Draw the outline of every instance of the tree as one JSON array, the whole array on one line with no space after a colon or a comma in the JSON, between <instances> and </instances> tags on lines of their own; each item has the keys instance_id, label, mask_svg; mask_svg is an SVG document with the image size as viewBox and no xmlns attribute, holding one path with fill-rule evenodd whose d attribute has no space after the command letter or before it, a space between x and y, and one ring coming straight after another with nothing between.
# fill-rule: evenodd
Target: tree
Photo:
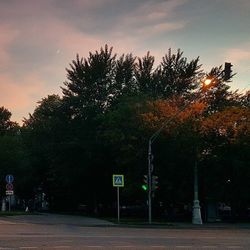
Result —
<instances>
[{"instance_id":1,"label":"tree","mask_svg":"<svg viewBox=\"0 0 250 250\"><path fill-rule=\"evenodd\" d=\"M239 98L240 102L243 107L250 107L250 91L246 91L243 95L239 96Z\"/></svg>"},{"instance_id":2,"label":"tree","mask_svg":"<svg viewBox=\"0 0 250 250\"><path fill-rule=\"evenodd\" d=\"M199 63L199 57L188 62L187 58L183 57L183 53L179 48L176 54L173 54L171 49L169 49L168 53L164 56L161 63L159 72L160 76L160 83L162 91L163 96L159 96L166 98L173 96L186 95L197 88L197 84L202 73L201 69L200 71L201 66Z\"/></svg>"},{"instance_id":3,"label":"tree","mask_svg":"<svg viewBox=\"0 0 250 250\"><path fill-rule=\"evenodd\" d=\"M230 86L224 80L224 72L221 66L217 67L213 67L210 72L206 75L206 78L208 78L212 80L211 86L208 86L203 92L203 99L208 105L207 113L213 113L225 109L226 107L238 105L239 106L241 105L240 100L240 95L236 92L238 91L232 91L230 90ZM229 80L233 78L232 77L235 75L231 75ZM202 85L200 88L204 88Z\"/></svg>"},{"instance_id":4,"label":"tree","mask_svg":"<svg viewBox=\"0 0 250 250\"><path fill-rule=\"evenodd\" d=\"M232 208L234 213L242 213L250 205L250 200L247 194L250 190L249 180L250 176L249 162L250 128L250 112L249 108L243 107L227 107L227 108L211 115L204 120L201 126L201 132L206 139L209 150L205 163L207 170L205 171L206 177L205 182L207 195L215 197L221 201L227 202Z\"/></svg>"},{"instance_id":5,"label":"tree","mask_svg":"<svg viewBox=\"0 0 250 250\"><path fill-rule=\"evenodd\" d=\"M27 153L29 156L29 171L27 171L26 177L30 182L25 183L23 189L27 191L29 187L30 198L34 198L37 189L43 188L43 192L47 194L50 200L52 209L57 201L57 193L61 192L61 188L64 188L67 174L61 174L65 171L64 166L61 162L63 157L66 153L65 145L67 145L71 130L69 128L63 108L62 99L57 95L50 95L38 102L38 104L33 113L29 115L29 118L24 120L22 131L23 144ZM31 184L32 188L30 188Z\"/></svg>"},{"instance_id":6,"label":"tree","mask_svg":"<svg viewBox=\"0 0 250 250\"><path fill-rule=\"evenodd\" d=\"M115 78L115 82L113 92L114 97L119 97L123 95L127 95L129 96L134 95L138 92L138 88L135 77L135 59L132 54L127 54L126 56L122 55L116 62Z\"/></svg>"},{"instance_id":7,"label":"tree","mask_svg":"<svg viewBox=\"0 0 250 250\"><path fill-rule=\"evenodd\" d=\"M103 157L100 158L99 167L99 172L101 172L101 176L107 180L109 184L108 187L111 187L110 177L115 173L121 173L125 175L126 181L126 185L123 190L123 202L130 204L137 200L144 202L144 194L141 189L141 183L143 176L145 173L146 157L145 159L146 151L146 143L147 137L141 121L140 113L145 109L145 98L138 96L122 97L114 108L100 117L97 136L99 142L101 142L100 148L100 152L102 152ZM103 196L99 195L99 199L103 201ZM112 193L112 189L110 189L109 193ZM101 193L103 190L99 190Z\"/></svg>"},{"instance_id":8,"label":"tree","mask_svg":"<svg viewBox=\"0 0 250 250\"><path fill-rule=\"evenodd\" d=\"M100 112L103 112L108 109L112 100L114 93L115 95L114 88L115 66L116 64L115 59L116 55L112 56L112 46L110 50L106 44L105 49L101 48L99 53L97 50L94 54L90 52L88 59L79 58L79 54L77 57L70 65L70 69L67 69L67 76L68 80L63 84L67 87L62 88L64 96L65 102L68 102L69 108L71 112L71 119L78 119L85 120L89 118L94 116Z\"/></svg>"},{"instance_id":9,"label":"tree","mask_svg":"<svg viewBox=\"0 0 250 250\"><path fill-rule=\"evenodd\" d=\"M20 129L19 125L15 122L11 121L11 112L7 109L3 107L0 107L0 159L1 165L0 174L1 180L0 178L0 183L2 187L5 185L4 178L7 174L11 174L15 176L15 190L18 190L16 193L19 194L19 189L24 178L19 178L24 167L26 163L25 156L25 152L23 151L22 144L20 136ZM5 195L4 193L5 189L1 187L0 194Z\"/></svg>"},{"instance_id":10,"label":"tree","mask_svg":"<svg viewBox=\"0 0 250 250\"><path fill-rule=\"evenodd\" d=\"M18 129L18 124L16 122L12 122L10 119L12 114L11 113L9 110L3 107L0 107L0 135L3 134L4 134L9 131L12 131L14 129Z\"/></svg>"},{"instance_id":11,"label":"tree","mask_svg":"<svg viewBox=\"0 0 250 250\"><path fill-rule=\"evenodd\" d=\"M197 151L201 151L204 145L198 132L206 105L201 102L196 102L192 103L185 108L185 99L180 97L166 100L159 100L147 103L149 108L142 116L145 126L150 129L152 134L165 124L166 125L157 139L154 143L152 149L154 157L155 173L160 179L160 188L158 194L158 199L166 204L182 202L186 204L190 203L192 199L193 168L197 155Z\"/></svg>"},{"instance_id":12,"label":"tree","mask_svg":"<svg viewBox=\"0 0 250 250\"><path fill-rule=\"evenodd\" d=\"M155 59L154 57L150 55L150 52L147 52L146 56L142 57L143 58L138 58L138 61L135 66L135 74L139 93L141 93L148 96L155 97L161 93L157 93L157 82L154 81L154 76L155 72L153 68Z\"/></svg>"}]
</instances>

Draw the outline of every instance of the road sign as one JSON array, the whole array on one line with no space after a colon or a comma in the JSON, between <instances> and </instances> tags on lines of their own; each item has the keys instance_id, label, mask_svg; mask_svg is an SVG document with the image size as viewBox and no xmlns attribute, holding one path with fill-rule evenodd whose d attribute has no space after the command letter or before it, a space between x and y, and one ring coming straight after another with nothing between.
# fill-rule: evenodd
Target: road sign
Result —
<instances>
[{"instance_id":1,"label":"road sign","mask_svg":"<svg viewBox=\"0 0 250 250\"><path fill-rule=\"evenodd\" d=\"M14 191L12 190L6 190L6 195L13 195L14 193Z\"/></svg>"},{"instance_id":2,"label":"road sign","mask_svg":"<svg viewBox=\"0 0 250 250\"><path fill-rule=\"evenodd\" d=\"M124 187L124 175L117 174L113 174L113 187L116 187L117 189L117 220L119 224L120 222L120 200L119 189L120 187Z\"/></svg>"},{"instance_id":3,"label":"road sign","mask_svg":"<svg viewBox=\"0 0 250 250\"><path fill-rule=\"evenodd\" d=\"M114 174L113 177L113 187L124 187L124 175L120 175Z\"/></svg>"},{"instance_id":4,"label":"road sign","mask_svg":"<svg viewBox=\"0 0 250 250\"><path fill-rule=\"evenodd\" d=\"M13 175L6 175L6 178L5 179L7 183L11 183L15 180L14 179Z\"/></svg>"},{"instance_id":5,"label":"road sign","mask_svg":"<svg viewBox=\"0 0 250 250\"><path fill-rule=\"evenodd\" d=\"M10 191L13 190L13 184L11 183L7 183L6 186L6 190Z\"/></svg>"}]
</instances>

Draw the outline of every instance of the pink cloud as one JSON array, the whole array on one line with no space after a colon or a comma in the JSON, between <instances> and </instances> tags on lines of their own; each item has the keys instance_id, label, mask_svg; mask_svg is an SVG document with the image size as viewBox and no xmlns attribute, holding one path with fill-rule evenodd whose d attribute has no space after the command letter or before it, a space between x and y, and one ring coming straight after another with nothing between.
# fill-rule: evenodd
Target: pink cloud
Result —
<instances>
[{"instance_id":1,"label":"pink cloud","mask_svg":"<svg viewBox=\"0 0 250 250\"><path fill-rule=\"evenodd\" d=\"M35 25L30 24L32 28L23 29L16 31L14 25L7 28L1 28L1 37L0 50L1 58L6 66L6 61L11 62L15 66L15 55L9 53L8 49L11 43L18 40L23 41L24 37L30 37L25 45L35 46L38 51L45 46L45 40L47 46L53 54L48 57L53 59L39 65L36 69L25 72L17 79L12 76L13 72L5 71L4 75L0 75L0 105L3 105L13 113L13 120L22 121L23 116L27 117L29 112L33 112L37 102L41 98L53 93L60 93L60 88L66 78L66 74L65 69L78 52L83 57L88 56L89 51L94 51L102 46L106 43L114 47L114 52L119 54L131 52L135 52L138 42L134 37L128 36L124 37L123 34L118 35L118 33L108 39L80 32L75 27L70 25L65 21L59 19L53 16L51 16L41 22L38 20ZM168 29L168 26L160 25L155 29ZM45 81L44 76L51 76L50 81ZM42 29L46 27L43 33Z\"/></svg>"},{"instance_id":2,"label":"pink cloud","mask_svg":"<svg viewBox=\"0 0 250 250\"><path fill-rule=\"evenodd\" d=\"M1 101L0 106L3 106L8 109L12 112L12 120L21 123L24 116L28 117L28 113L32 111L35 107L38 100L47 95L47 91L45 83L43 82L34 75L28 75L26 79L24 79L22 83L18 82L18 83L7 75L0 75L0 99Z\"/></svg>"},{"instance_id":3,"label":"pink cloud","mask_svg":"<svg viewBox=\"0 0 250 250\"><path fill-rule=\"evenodd\" d=\"M106 1L100 0L93 0L95 1L91 0L71 0L71 3L72 5L72 1L74 5L79 7L80 8L84 7L86 9L94 9L98 7L99 8L107 4L114 2L116 2L116 0L104 0Z\"/></svg>"},{"instance_id":4,"label":"pink cloud","mask_svg":"<svg viewBox=\"0 0 250 250\"><path fill-rule=\"evenodd\" d=\"M186 24L187 23L179 21L181 22L172 22L174 23L169 22L157 23L159 24L152 25L145 27L139 29L138 32L143 35L146 36L151 36L157 33L159 33L171 31L180 29L185 27Z\"/></svg>"},{"instance_id":5,"label":"pink cloud","mask_svg":"<svg viewBox=\"0 0 250 250\"><path fill-rule=\"evenodd\" d=\"M226 60L230 60L235 63L238 63L242 61L250 60L250 46L247 48L234 48L230 49L226 52L226 56L224 56L228 59Z\"/></svg>"},{"instance_id":6,"label":"pink cloud","mask_svg":"<svg viewBox=\"0 0 250 250\"><path fill-rule=\"evenodd\" d=\"M246 43L242 44L238 44L238 47L228 49L228 50L224 51L223 60L223 61L227 62L231 62L233 64L233 68L232 69L235 74L236 72L236 75L232 84L232 86L236 89L242 89L241 92L243 92L248 89L249 91L249 74L250 54L250 45L249 43Z\"/></svg>"},{"instance_id":7,"label":"pink cloud","mask_svg":"<svg viewBox=\"0 0 250 250\"><path fill-rule=\"evenodd\" d=\"M131 12L123 18L121 26L126 26L133 30L141 29L141 27L146 27L144 28L154 32L158 28L158 31L166 31L176 29L183 28L183 25L179 25L179 23L184 24L183 20L173 21L174 17L175 19L176 8L182 5L188 1L186 0L169 0L171 1L156 2L154 1L150 2L146 2L138 8ZM171 18L171 22L166 20ZM163 30L163 26L165 27Z\"/></svg>"},{"instance_id":8,"label":"pink cloud","mask_svg":"<svg viewBox=\"0 0 250 250\"><path fill-rule=\"evenodd\" d=\"M173 0L160 3L154 2L142 4L138 8L119 17L119 22L115 23L107 33L92 32L88 30L94 19L83 19L79 28L77 20L70 21L66 18L68 14L64 8L66 6L56 8L52 5L54 1L37 1L25 0L23 1L14 1L11 7L7 2L1 6L0 15L6 15L5 23L0 24L0 106L3 105L13 113L13 120L21 121L23 116L27 117L29 112L32 113L38 101L49 94L56 94L61 93L60 87L66 78L66 73L65 69L78 52L82 57L87 57L90 51L94 51L107 44L114 47L114 52L119 54L132 52L136 55L141 56L147 54L142 51L141 43L145 37L154 34L176 29L180 29L186 24L180 20L169 22L163 20L167 16L173 17L175 8L187 1L185 0ZM67 1L62 2L75 10L82 10L86 13L102 7L105 1L99 0L95 1L89 0L74 0L74 4L70 5ZM115 3L117 0L109 0L108 3ZM135 37L135 33L141 34Z\"/></svg>"},{"instance_id":9,"label":"pink cloud","mask_svg":"<svg viewBox=\"0 0 250 250\"><path fill-rule=\"evenodd\" d=\"M18 34L18 31L10 28L10 26L6 25L0 24L0 69L8 67L11 60L8 52L9 45L14 41Z\"/></svg>"}]
</instances>

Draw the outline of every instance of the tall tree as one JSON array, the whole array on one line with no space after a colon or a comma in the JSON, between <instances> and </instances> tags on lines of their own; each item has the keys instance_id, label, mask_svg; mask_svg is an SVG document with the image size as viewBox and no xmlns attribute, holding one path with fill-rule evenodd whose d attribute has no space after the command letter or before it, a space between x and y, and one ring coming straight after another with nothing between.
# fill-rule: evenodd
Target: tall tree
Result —
<instances>
[{"instance_id":1,"label":"tall tree","mask_svg":"<svg viewBox=\"0 0 250 250\"><path fill-rule=\"evenodd\" d=\"M183 56L183 52L179 49L175 55L170 48L168 52L163 58L160 67L161 82L160 83L162 87L163 93L165 98L178 95L184 95L184 96L188 94L192 91L197 88L198 80L202 71L200 70L201 66L199 63L199 57L188 62L187 58Z\"/></svg>"},{"instance_id":2,"label":"tall tree","mask_svg":"<svg viewBox=\"0 0 250 250\"><path fill-rule=\"evenodd\" d=\"M212 114L204 120L201 126L201 132L206 140L209 150L205 164L206 164L205 173L206 195L212 196L221 201L228 202L232 207L235 213L239 209L243 212L250 204L250 200L247 194L250 190L250 186L248 180L250 177L249 161L250 131L250 112L249 108L243 107L227 107L226 109Z\"/></svg>"},{"instance_id":3,"label":"tall tree","mask_svg":"<svg viewBox=\"0 0 250 250\"><path fill-rule=\"evenodd\" d=\"M7 109L3 107L0 107L0 160L1 164L0 173L0 183L2 187L5 185L4 178L7 174L11 174L15 176L15 189L18 191L16 192L19 196L19 188L21 188L21 184L23 179L22 174L23 169L24 171L24 166L26 161L24 152L22 146L20 135L20 126L15 122L11 121L11 112ZM5 189L1 187L0 194L5 195L4 193Z\"/></svg>"},{"instance_id":4,"label":"tall tree","mask_svg":"<svg viewBox=\"0 0 250 250\"><path fill-rule=\"evenodd\" d=\"M143 58L138 58L138 62L136 64L135 73L138 86L139 93L141 93L145 94L149 96L155 96L156 94L156 85L154 81L153 80L154 69L153 69L155 58L149 54L151 53L149 52L147 52L146 56L142 57Z\"/></svg>"},{"instance_id":5,"label":"tall tree","mask_svg":"<svg viewBox=\"0 0 250 250\"><path fill-rule=\"evenodd\" d=\"M114 92L113 91L114 86L115 66L116 64L115 59L116 55L112 55L112 47L110 48L106 45L105 47L100 49L100 52L96 51L95 53L89 53L89 57L85 59L80 58L78 54L76 60L74 60L67 71L67 76L68 80L63 84L67 87L62 88L65 100L69 102L69 108L72 113L71 116L72 119L77 119L85 120L92 116L92 117L99 113L107 110L113 97Z\"/></svg>"},{"instance_id":6,"label":"tall tree","mask_svg":"<svg viewBox=\"0 0 250 250\"><path fill-rule=\"evenodd\" d=\"M3 107L0 107L0 135L12 130L16 128L18 128L18 124L17 123L10 120L12 114L11 113L9 110Z\"/></svg>"},{"instance_id":7,"label":"tall tree","mask_svg":"<svg viewBox=\"0 0 250 250\"><path fill-rule=\"evenodd\" d=\"M129 54L125 55L127 56L123 55L116 61L115 79L114 90L114 97L117 97L123 95L133 95L137 93L138 91L138 87L136 83L135 74L135 56L134 58L132 54Z\"/></svg>"},{"instance_id":8,"label":"tall tree","mask_svg":"<svg viewBox=\"0 0 250 250\"><path fill-rule=\"evenodd\" d=\"M208 112L213 113L215 112L220 111L229 106L237 105L241 105L240 102L240 95L236 92L238 91L232 91L230 90L230 86L228 84L234 75L229 76L231 77L226 82L224 79L224 71L222 66L217 67L213 67L210 72L205 77L211 79L211 83L208 87L203 90L203 99L208 105ZM203 86L200 87L203 88Z\"/></svg>"},{"instance_id":9,"label":"tall tree","mask_svg":"<svg viewBox=\"0 0 250 250\"><path fill-rule=\"evenodd\" d=\"M65 165L62 164L64 155L69 156L70 152L66 150L69 140L71 134L71 130L69 129L65 114L63 109L62 100L58 95L50 95L38 102L38 105L29 118L24 120L22 132L23 143L28 154L31 168L26 175L29 180L30 185L32 182L33 188L30 190L35 190L43 188L43 190L53 202L50 204L53 208L55 202L58 202L57 194L58 194L60 188L64 188L67 181L66 176L69 176L65 169ZM35 195L34 191L30 192L30 196ZM27 190L29 185L25 184L25 186ZM68 186L66 186L67 191Z\"/></svg>"}]
</instances>

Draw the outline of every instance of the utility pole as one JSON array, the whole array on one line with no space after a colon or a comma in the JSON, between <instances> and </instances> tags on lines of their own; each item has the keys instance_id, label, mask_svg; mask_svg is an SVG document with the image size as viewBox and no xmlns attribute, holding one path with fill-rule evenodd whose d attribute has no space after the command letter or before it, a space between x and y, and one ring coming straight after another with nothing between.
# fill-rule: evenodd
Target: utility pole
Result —
<instances>
[{"instance_id":1,"label":"utility pole","mask_svg":"<svg viewBox=\"0 0 250 250\"><path fill-rule=\"evenodd\" d=\"M194 170L194 195L193 208L193 212L192 223L195 224L202 224L202 220L201 216L200 205L198 195L198 164L197 159L195 159Z\"/></svg>"},{"instance_id":2,"label":"utility pole","mask_svg":"<svg viewBox=\"0 0 250 250\"><path fill-rule=\"evenodd\" d=\"M152 222L152 170L153 172L152 163L152 143L151 138L150 138L148 146L148 179L147 177L148 181L148 223L151 224Z\"/></svg>"}]
</instances>

